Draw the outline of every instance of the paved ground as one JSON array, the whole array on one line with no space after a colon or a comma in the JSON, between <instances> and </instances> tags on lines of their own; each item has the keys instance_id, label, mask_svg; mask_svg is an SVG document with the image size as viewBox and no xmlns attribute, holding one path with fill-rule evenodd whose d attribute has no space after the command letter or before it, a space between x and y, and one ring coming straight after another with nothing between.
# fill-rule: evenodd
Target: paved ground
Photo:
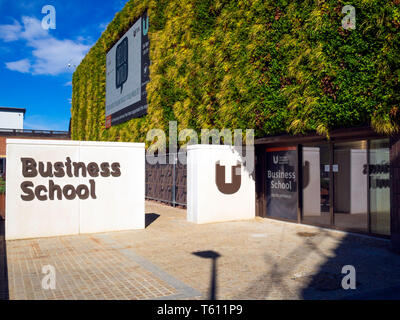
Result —
<instances>
[{"instance_id":1,"label":"paved ground","mask_svg":"<svg viewBox=\"0 0 400 320\"><path fill-rule=\"evenodd\" d=\"M311 227L258 218L250 221L197 225L186 222L186 211L148 202L146 206L147 230L14 241L7 241L6 253L0 236L0 280L0 298L21 299L208 299L214 294L217 299L310 299L361 298L366 299L383 298L400 299L400 256L391 252L389 241L353 235ZM344 265L353 265L357 272L357 290L342 290L341 285L342 277L341 270ZM56 290L42 290L42 268L47 265L55 266L56 273ZM1 274L8 269L8 281Z\"/></svg>"},{"instance_id":2,"label":"paved ground","mask_svg":"<svg viewBox=\"0 0 400 320\"><path fill-rule=\"evenodd\" d=\"M4 238L4 221L0 219L0 300L6 300L9 298L8 293L8 289L7 268L7 263L6 252L5 247L6 249L6 244Z\"/></svg>"}]
</instances>

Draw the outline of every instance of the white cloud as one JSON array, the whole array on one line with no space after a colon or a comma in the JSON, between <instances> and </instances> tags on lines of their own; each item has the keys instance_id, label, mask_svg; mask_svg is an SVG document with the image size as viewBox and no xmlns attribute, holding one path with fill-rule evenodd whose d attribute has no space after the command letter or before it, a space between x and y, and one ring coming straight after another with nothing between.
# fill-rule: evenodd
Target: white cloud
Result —
<instances>
[{"instance_id":1,"label":"white cloud","mask_svg":"<svg viewBox=\"0 0 400 320\"><path fill-rule=\"evenodd\" d=\"M17 26L16 24L12 25L0 25L0 30L8 30L8 33L5 32L2 37L0 32L0 38L7 42L21 40L26 41L26 46L32 48L31 52L33 57L29 70L33 75L57 75L63 73L72 73L74 69L67 66L70 65L78 65L81 61L91 46L86 44L82 38L75 41L67 39L60 40L50 35L48 30L43 29L39 20L32 17L22 17L22 22L23 26L18 31L15 27L12 32L9 26ZM23 72L27 72L25 68L17 69L12 69L8 66L24 60L26 68L28 59L24 59L19 61L6 63L6 67L11 70Z\"/></svg>"},{"instance_id":2,"label":"white cloud","mask_svg":"<svg viewBox=\"0 0 400 320\"><path fill-rule=\"evenodd\" d=\"M72 81L69 81L65 83L64 86L72 86Z\"/></svg>"},{"instance_id":3,"label":"white cloud","mask_svg":"<svg viewBox=\"0 0 400 320\"><path fill-rule=\"evenodd\" d=\"M7 61L6 66L9 70L16 71L23 73L29 73L31 68L31 64L29 60L30 59L23 59L18 61L12 62L8 62Z\"/></svg>"},{"instance_id":4,"label":"white cloud","mask_svg":"<svg viewBox=\"0 0 400 320\"><path fill-rule=\"evenodd\" d=\"M18 40L20 36L20 33L22 28L19 22L14 20L14 24L4 25L0 25L0 39L1 39L5 42L9 42Z\"/></svg>"},{"instance_id":5,"label":"white cloud","mask_svg":"<svg viewBox=\"0 0 400 320\"><path fill-rule=\"evenodd\" d=\"M69 40L60 40L53 38L45 38L47 39L34 40L30 41L27 45L33 48L32 54L36 58L33 67L33 74L44 74L57 75L66 72L72 72L74 68L69 68L67 64L74 65L79 65L85 54L90 47L87 45Z\"/></svg>"},{"instance_id":6,"label":"white cloud","mask_svg":"<svg viewBox=\"0 0 400 320\"><path fill-rule=\"evenodd\" d=\"M30 41L35 39L46 38L50 36L48 32L48 30L43 29L41 23L42 22L37 19L32 17L28 17L24 16L25 17L22 17L23 28L23 32L20 33L20 38Z\"/></svg>"}]
</instances>

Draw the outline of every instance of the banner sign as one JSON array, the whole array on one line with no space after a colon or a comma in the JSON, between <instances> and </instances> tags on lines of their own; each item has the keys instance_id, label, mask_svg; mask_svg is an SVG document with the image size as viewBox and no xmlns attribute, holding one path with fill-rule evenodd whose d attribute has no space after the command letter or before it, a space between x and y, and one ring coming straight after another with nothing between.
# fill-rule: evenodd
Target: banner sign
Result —
<instances>
[{"instance_id":1,"label":"banner sign","mask_svg":"<svg viewBox=\"0 0 400 320\"><path fill-rule=\"evenodd\" d=\"M297 220L298 195L297 190L297 147L284 147L282 148L267 148L266 153L267 168L266 176L267 216L292 220Z\"/></svg>"},{"instance_id":2,"label":"banner sign","mask_svg":"<svg viewBox=\"0 0 400 320\"><path fill-rule=\"evenodd\" d=\"M147 113L147 97L146 86L149 81L149 69L150 63L149 52L150 48L148 35L149 23L147 12L143 14L112 48L107 54L106 61L106 128L141 116Z\"/></svg>"}]
</instances>

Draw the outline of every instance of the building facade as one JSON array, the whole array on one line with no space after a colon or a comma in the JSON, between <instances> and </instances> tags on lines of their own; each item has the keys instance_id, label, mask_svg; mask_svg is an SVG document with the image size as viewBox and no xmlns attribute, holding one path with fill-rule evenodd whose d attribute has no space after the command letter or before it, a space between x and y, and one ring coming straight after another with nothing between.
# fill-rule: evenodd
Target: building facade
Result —
<instances>
[{"instance_id":1,"label":"building facade","mask_svg":"<svg viewBox=\"0 0 400 320\"><path fill-rule=\"evenodd\" d=\"M19 130L23 129L24 118L26 110L26 109L22 108L18 108L0 107L0 129L19 129Z\"/></svg>"},{"instance_id":2,"label":"building facade","mask_svg":"<svg viewBox=\"0 0 400 320\"><path fill-rule=\"evenodd\" d=\"M26 108L0 107L0 175L4 177L6 170L6 139L39 139L43 140L52 139L57 139L70 140L70 131L38 130L24 129L24 117L26 112Z\"/></svg>"},{"instance_id":3,"label":"building facade","mask_svg":"<svg viewBox=\"0 0 400 320\"><path fill-rule=\"evenodd\" d=\"M391 238L394 245L399 248L400 220L399 209L400 197L399 171L400 163L399 136L395 135L389 136L379 135L368 127L358 127L331 131L329 140L317 134L294 136L287 135L271 136L256 140L256 215L263 217L313 225Z\"/></svg>"},{"instance_id":4,"label":"building facade","mask_svg":"<svg viewBox=\"0 0 400 320\"><path fill-rule=\"evenodd\" d=\"M254 129L256 140L256 212L258 216L357 232L391 238L396 247L400 245L399 141L400 123L398 62L399 26L396 4L356 0L352 5L357 8L358 20L356 29L343 28L343 5L333 0L311 3L305 6L303 1L277 3L273 1L249 2L228 1L220 6L215 2L205 2L200 6L190 3L183 7L178 0L168 0L163 8L157 2L149 0L140 2L130 1L111 23L76 70L73 77L72 114L71 127L72 139L146 142L146 134L152 129L162 129L169 136L168 122L176 120L179 130L189 128L199 132L203 129ZM106 123L106 55L126 35L132 40L136 33L126 33L145 12L148 18L146 33L149 39L149 81L146 85L147 111L142 117L111 126ZM384 25L379 17L386 17ZM128 92L123 99L131 98Z\"/></svg>"}]
</instances>

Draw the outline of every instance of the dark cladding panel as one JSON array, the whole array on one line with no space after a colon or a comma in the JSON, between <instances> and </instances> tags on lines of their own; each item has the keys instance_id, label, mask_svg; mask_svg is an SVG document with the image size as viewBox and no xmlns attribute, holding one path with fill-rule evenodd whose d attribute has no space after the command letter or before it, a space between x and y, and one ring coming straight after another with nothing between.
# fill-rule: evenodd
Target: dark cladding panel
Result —
<instances>
[{"instance_id":1,"label":"dark cladding panel","mask_svg":"<svg viewBox=\"0 0 400 320\"><path fill-rule=\"evenodd\" d=\"M298 163L297 148L295 147L284 147L280 148L266 148L266 185L267 217L277 218L297 221L298 211L297 172Z\"/></svg>"}]
</instances>

